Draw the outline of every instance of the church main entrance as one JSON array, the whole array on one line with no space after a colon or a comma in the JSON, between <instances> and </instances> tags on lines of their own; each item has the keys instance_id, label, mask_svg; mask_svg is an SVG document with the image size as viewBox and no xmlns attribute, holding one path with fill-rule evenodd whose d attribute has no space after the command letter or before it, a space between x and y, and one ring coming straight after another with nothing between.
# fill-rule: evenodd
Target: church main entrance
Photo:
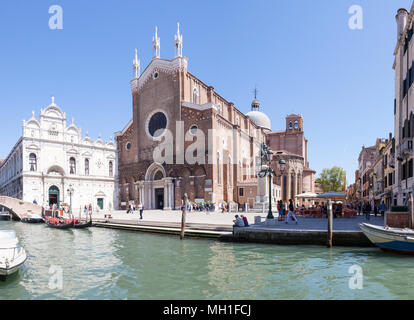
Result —
<instances>
[{"instance_id":1,"label":"church main entrance","mask_svg":"<svg viewBox=\"0 0 414 320\"><path fill-rule=\"evenodd\" d=\"M57 207L58 209L59 207L60 200L59 197L59 189L55 186L51 186L49 189L49 205L52 207L55 203Z\"/></svg>"},{"instance_id":2,"label":"church main entrance","mask_svg":"<svg viewBox=\"0 0 414 320\"><path fill-rule=\"evenodd\" d=\"M156 188L155 191L155 201L156 209L161 209L161 211L164 207L164 188Z\"/></svg>"}]
</instances>

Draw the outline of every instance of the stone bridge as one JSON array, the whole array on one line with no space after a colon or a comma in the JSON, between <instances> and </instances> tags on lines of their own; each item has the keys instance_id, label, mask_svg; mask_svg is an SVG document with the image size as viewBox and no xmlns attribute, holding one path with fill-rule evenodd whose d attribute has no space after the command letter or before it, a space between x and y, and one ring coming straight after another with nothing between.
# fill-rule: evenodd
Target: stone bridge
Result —
<instances>
[{"instance_id":1,"label":"stone bridge","mask_svg":"<svg viewBox=\"0 0 414 320\"><path fill-rule=\"evenodd\" d=\"M13 219L19 221L21 218L22 214L29 212L41 215L42 213L43 208L40 206L29 202L25 202L21 200L5 196L0 196L0 209L3 208L8 211L13 215Z\"/></svg>"}]
</instances>

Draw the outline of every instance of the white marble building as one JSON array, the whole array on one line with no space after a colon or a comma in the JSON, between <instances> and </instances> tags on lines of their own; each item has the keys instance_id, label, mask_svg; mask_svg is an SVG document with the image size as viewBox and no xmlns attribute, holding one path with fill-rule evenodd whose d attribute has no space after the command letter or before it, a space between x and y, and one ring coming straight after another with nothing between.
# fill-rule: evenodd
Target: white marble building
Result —
<instances>
[{"instance_id":1,"label":"white marble building","mask_svg":"<svg viewBox=\"0 0 414 320\"><path fill-rule=\"evenodd\" d=\"M66 115L54 102L53 96L52 102L45 110L41 109L39 120L35 116L34 111L29 121L23 121L22 135L5 160L0 161L0 195L5 195L31 202L35 201L39 204L46 206L56 203L60 205L64 203L70 204L69 185L73 187L72 203L74 212L78 212L81 207L91 204L94 210L101 209L106 210L118 208L117 193L117 171L118 165L116 145L112 140L105 142L100 138L95 141L91 140L87 134L83 139L81 129L77 128L73 119L68 127L66 121Z\"/></svg>"}]
</instances>

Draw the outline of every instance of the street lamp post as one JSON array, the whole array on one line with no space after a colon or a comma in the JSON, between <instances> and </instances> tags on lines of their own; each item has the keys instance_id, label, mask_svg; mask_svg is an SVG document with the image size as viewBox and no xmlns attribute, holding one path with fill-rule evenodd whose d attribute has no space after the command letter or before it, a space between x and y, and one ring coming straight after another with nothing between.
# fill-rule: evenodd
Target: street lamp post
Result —
<instances>
[{"instance_id":1,"label":"street lamp post","mask_svg":"<svg viewBox=\"0 0 414 320\"><path fill-rule=\"evenodd\" d=\"M269 177L269 207L268 212L267 219L274 219L274 217L272 211L272 176L276 174L272 167L271 168L270 164L273 159L273 151L266 146L266 144L262 144L261 151L261 169L258 175L262 178L268 175ZM281 160L280 158L278 166L280 171L283 172L284 170L285 162L282 158ZM268 162L268 165L264 165L263 162Z\"/></svg>"},{"instance_id":2,"label":"street lamp post","mask_svg":"<svg viewBox=\"0 0 414 320\"><path fill-rule=\"evenodd\" d=\"M72 184L70 184L68 189L67 190L68 194L69 192L70 200L70 214L72 217L72 196L74 192L74 188L73 188Z\"/></svg>"}]
</instances>

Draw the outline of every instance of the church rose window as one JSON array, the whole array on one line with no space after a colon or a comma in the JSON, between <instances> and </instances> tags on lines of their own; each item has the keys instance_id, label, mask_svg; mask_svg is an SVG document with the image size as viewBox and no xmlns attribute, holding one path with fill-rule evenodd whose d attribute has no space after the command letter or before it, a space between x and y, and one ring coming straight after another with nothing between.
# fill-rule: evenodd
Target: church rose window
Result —
<instances>
[{"instance_id":1,"label":"church rose window","mask_svg":"<svg viewBox=\"0 0 414 320\"><path fill-rule=\"evenodd\" d=\"M156 112L151 118L148 125L148 130L151 136L156 137L160 136L165 130L167 126L167 119L164 113L160 112Z\"/></svg>"}]
</instances>

